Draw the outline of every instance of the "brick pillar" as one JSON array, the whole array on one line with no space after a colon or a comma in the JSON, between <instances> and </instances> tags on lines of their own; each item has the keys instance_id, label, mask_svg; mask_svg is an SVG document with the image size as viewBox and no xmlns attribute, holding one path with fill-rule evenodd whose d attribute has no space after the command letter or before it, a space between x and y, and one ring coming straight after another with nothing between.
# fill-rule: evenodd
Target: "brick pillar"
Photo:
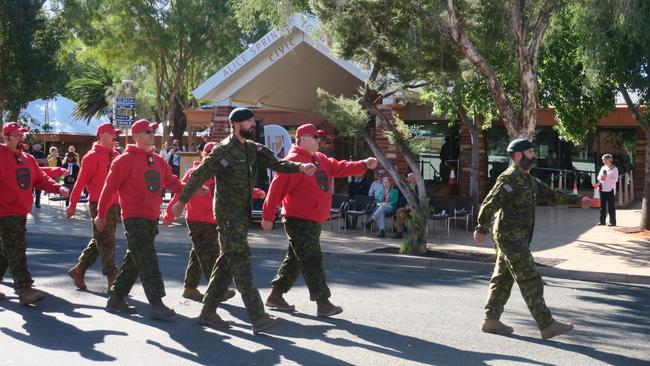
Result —
<instances>
[{"instance_id":1,"label":"brick pillar","mask_svg":"<svg viewBox=\"0 0 650 366\"><path fill-rule=\"evenodd\" d=\"M210 141L220 142L222 140L230 134L230 130L228 117L230 113L234 108L230 106L221 106L213 109L212 112L212 122L210 128Z\"/></svg>"},{"instance_id":2,"label":"brick pillar","mask_svg":"<svg viewBox=\"0 0 650 366\"><path fill-rule=\"evenodd\" d=\"M329 156L333 156L336 149L337 140L338 132L334 126L326 121L322 121L317 127L325 132L326 139L322 140L320 144L320 151L324 153Z\"/></svg>"},{"instance_id":3,"label":"brick pillar","mask_svg":"<svg viewBox=\"0 0 650 366\"><path fill-rule=\"evenodd\" d=\"M469 193L471 170L471 155L472 143L470 130L461 124L460 135L460 173L456 172L459 185L459 194L463 197L469 197ZM479 130L478 144L479 148L479 166L478 179L479 183L478 188L480 201L487 193L487 168L488 164L487 160L486 147L487 142L485 134L483 130Z\"/></svg>"},{"instance_id":4,"label":"brick pillar","mask_svg":"<svg viewBox=\"0 0 650 366\"><path fill-rule=\"evenodd\" d=\"M402 177L409 171L408 165L398 149L395 145L389 143L388 139L384 136L385 126L382 126L380 121L378 119L376 122L375 128L370 131L371 136L374 136L376 142L380 149ZM393 113L400 114L401 110L400 106L393 104L384 104L380 105L377 105L382 114L390 121L394 121Z\"/></svg>"}]
</instances>

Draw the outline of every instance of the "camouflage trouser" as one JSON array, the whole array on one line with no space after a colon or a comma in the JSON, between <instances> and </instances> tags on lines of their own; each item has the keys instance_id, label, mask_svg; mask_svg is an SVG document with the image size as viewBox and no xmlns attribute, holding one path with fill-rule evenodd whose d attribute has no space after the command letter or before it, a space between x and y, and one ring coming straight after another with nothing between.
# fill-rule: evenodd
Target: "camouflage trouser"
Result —
<instances>
[{"instance_id":1,"label":"camouflage trouser","mask_svg":"<svg viewBox=\"0 0 650 366\"><path fill-rule=\"evenodd\" d=\"M280 266L276 275L271 282L272 286L279 289L284 293L288 292L294 284L299 275L302 273L310 293L310 300L317 301L329 298L331 295L330 291L326 283L326 279L319 240L321 232L320 225L312 221L296 218L287 218L285 221L285 230L289 238L290 245L285 258Z\"/></svg>"},{"instance_id":2,"label":"camouflage trouser","mask_svg":"<svg viewBox=\"0 0 650 366\"><path fill-rule=\"evenodd\" d=\"M111 288L111 292L123 297L129 294L132 287L139 277L142 284L147 298L150 303L160 299L165 296L164 284L162 278L159 268L154 243L154 238L158 232L157 225L157 220L152 220L141 218L131 218L123 220L126 233L128 248L119 272Z\"/></svg>"},{"instance_id":3,"label":"camouflage trouser","mask_svg":"<svg viewBox=\"0 0 650 366\"><path fill-rule=\"evenodd\" d=\"M26 246L25 234L26 230L26 216L9 216L0 218L0 258L1 256L0 265L4 266L0 275L3 275L8 267L11 271L15 288L18 289L31 287L33 281L27 265Z\"/></svg>"},{"instance_id":4,"label":"camouflage trouser","mask_svg":"<svg viewBox=\"0 0 650 366\"><path fill-rule=\"evenodd\" d=\"M185 275L184 284L184 288L197 288L199 284L202 272L209 281L215 263L220 253L219 241L217 229L217 225L204 222L188 221L187 224L193 244L188 260L188 264Z\"/></svg>"},{"instance_id":5,"label":"camouflage trouser","mask_svg":"<svg viewBox=\"0 0 650 366\"><path fill-rule=\"evenodd\" d=\"M411 210L409 209L411 208L401 207L403 208L399 208L396 212L396 218L397 222L396 227L396 232L400 233L404 232L405 221L407 220L410 215Z\"/></svg>"},{"instance_id":6,"label":"camouflage trouser","mask_svg":"<svg viewBox=\"0 0 650 366\"><path fill-rule=\"evenodd\" d=\"M250 318L259 317L265 313L264 306L259 293L253 281L251 252L247 241L248 223L248 217L240 220L231 220L220 222L218 228L221 247L221 253L214 266L204 299L203 310L214 311L228 290L228 286L233 278L236 286L241 295Z\"/></svg>"},{"instance_id":7,"label":"camouflage trouser","mask_svg":"<svg viewBox=\"0 0 650 366\"><path fill-rule=\"evenodd\" d=\"M493 274L490 282L485 314L486 319L498 320L501 315L508 300L514 281L516 281L529 310L541 330L546 327L554 321L550 312L545 303L543 295L543 281L535 265L528 243L521 242L517 243L499 243L497 245L497 259Z\"/></svg>"},{"instance_id":8,"label":"camouflage trouser","mask_svg":"<svg viewBox=\"0 0 650 366\"><path fill-rule=\"evenodd\" d=\"M120 206L116 204L111 206L107 212L105 228L101 231L97 230L93 221L92 226L92 237L87 246L82 252L78 260L79 262L87 267L91 267L100 255L103 263L103 275L110 275L118 271L115 258L116 244L116 239L115 235ZM97 216L97 202L90 202L89 205L90 212L93 219Z\"/></svg>"}]
</instances>

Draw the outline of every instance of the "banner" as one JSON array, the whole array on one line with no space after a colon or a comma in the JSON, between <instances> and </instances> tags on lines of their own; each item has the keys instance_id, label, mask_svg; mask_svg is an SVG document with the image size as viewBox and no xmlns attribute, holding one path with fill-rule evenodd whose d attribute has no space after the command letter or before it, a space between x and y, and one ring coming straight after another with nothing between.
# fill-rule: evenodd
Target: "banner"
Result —
<instances>
[{"instance_id":1,"label":"banner","mask_svg":"<svg viewBox=\"0 0 650 366\"><path fill-rule=\"evenodd\" d=\"M290 135L286 129L279 125L264 125L264 131L265 145L272 151L278 159L284 158L288 153L291 147L292 143ZM272 177L272 172L273 171L269 170L268 175L270 180Z\"/></svg>"}]
</instances>

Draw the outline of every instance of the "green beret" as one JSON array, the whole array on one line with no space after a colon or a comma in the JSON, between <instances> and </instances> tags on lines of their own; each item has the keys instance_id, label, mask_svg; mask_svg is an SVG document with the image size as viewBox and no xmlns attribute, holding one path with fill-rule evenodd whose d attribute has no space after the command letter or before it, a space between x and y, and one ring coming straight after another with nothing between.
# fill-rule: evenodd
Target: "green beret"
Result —
<instances>
[{"instance_id":1,"label":"green beret","mask_svg":"<svg viewBox=\"0 0 650 366\"><path fill-rule=\"evenodd\" d=\"M521 139L516 139L511 141L508 146L507 148L507 152L512 152L523 151L534 147L533 143L529 140L520 138Z\"/></svg>"},{"instance_id":2,"label":"green beret","mask_svg":"<svg viewBox=\"0 0 650 366\"><path fill-rule=\"evenodd\" d=\"M247 108L240 107L235 109L231 112L229 116L229 120L232 122L241 122L249 119L253 117L254 117L254 115L253 111Z\"/></svg>"}]
</instances>

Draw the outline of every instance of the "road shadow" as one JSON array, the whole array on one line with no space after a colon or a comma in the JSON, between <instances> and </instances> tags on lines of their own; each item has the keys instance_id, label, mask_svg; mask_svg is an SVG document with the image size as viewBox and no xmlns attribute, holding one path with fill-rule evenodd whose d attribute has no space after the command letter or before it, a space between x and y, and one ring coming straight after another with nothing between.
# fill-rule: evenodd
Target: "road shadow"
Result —
<instances>
[{"instance_id":1,"label":"road shadow","mask_svg":"<svg viewBox=\"0 0 650 366\"><path fill-rule=\"evenodd\" d=\"M341 347L356 347L391 356L399 359L433 365L487 365L497 361L504 361L536 365L551 365L524 357L504 355L493 353L468 351L401 334L384 329L363 324L354 323L348 320L339 318L319 318L299 313L291 313L295 317L320 321L324 325L312 326L307 326L296 323L289 323L289 326L279 328L273 334L288 337L311 339L319 339L327 343ZM364 342L356 342L346 338L329 336L327 332L332 329L343 330L360 339Z\"/></svg>"},{"instance_id":2,"label":"road shadow","mask_svg":"<svg viewBox=\"0 0 650 366\"><path fill-rule=\"evenodd\" d=\"M126 337L127 333L118 331L96 330L89 331L80 329L57 318L54 314L62 314L68 317L79 318L88 318L92 316L76 311L80 309L103 309L100 307L76 304L49 293L37 306L24 307L13 301L3 301L0 305L6 310L20 314L25 322L22 326L24 333L4 327L0 327L0 333L19 341L44 349L55 351L64 351L78 354L82 358L89 361L115 361L116 358L98 350L97 345L103 343L106 336L117 335Z\"/></svg>"}]
</instances>

